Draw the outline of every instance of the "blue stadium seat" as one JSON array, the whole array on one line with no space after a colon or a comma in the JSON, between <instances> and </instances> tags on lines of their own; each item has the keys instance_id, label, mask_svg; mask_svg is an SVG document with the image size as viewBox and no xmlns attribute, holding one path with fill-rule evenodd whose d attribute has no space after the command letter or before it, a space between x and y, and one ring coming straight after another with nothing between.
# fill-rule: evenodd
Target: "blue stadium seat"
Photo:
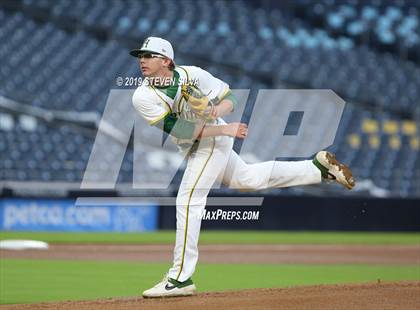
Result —
<instances>
[{"instance_id":1,"label":"blue stadium seat","mask_svg":"<svg viewBox=\"0 0 420 310\"><path fill-rule=\"evenodd\" d=\"M109 88L115 87L116 76L137 76L139 71L137 62L127 54L128 49L123 43L128 38L140 41L151 34L166 37L175 44L177 64L187 64L196 62L234 87L243 88L270 88L281 82L292 87L332 89L349 102L334 146L339 156L349 162L360 178L372 178L375 183L403 196L420 194L420 176L415 168L419 166L419 155L410 148L410 137L398 134L395 139L401 141L400 147L390 147L388 134L379 131L374 138L361 130L360 120L368 116L380 123L390 115L399 122L401 117L392 113L396 110L403 115L414 115L420 93L418 5L413 2L406 4L399 1L392 3L371 0L350 2L297 0L289 5L293 10L256 8L244 1L204 1L188 2L188 10L181 11L179 4L169 1L143 1L140 5L134 2L118 1L23 0L24 12L11 12L0 9L0 40L7 43L0 46L0 94L28 104L54 110L87 111L103 112ZM6 177L21 180L30 179L79 181L89 158L92 139L69 128L53 129L40 122L34 132L28 133L18 126L8 133L1 130L0 150L7 150L8 157L2 160ZM131 181L132 155L129 151L119 177L119 181ZM51 18L45 22L36 21L29 14L31 9L46 12ZM348 133L360 137L360 148L354 149L347 142ZM73 31L63 30L59 25L62 20L78 25ZM96 38L94 34L98 29L110 35L106 38ZM366 114L362 107L375 112ZM22 165L22 171L14 165ZM268 153L271 146L266 143Z\"/></svg>"}]
</instances>

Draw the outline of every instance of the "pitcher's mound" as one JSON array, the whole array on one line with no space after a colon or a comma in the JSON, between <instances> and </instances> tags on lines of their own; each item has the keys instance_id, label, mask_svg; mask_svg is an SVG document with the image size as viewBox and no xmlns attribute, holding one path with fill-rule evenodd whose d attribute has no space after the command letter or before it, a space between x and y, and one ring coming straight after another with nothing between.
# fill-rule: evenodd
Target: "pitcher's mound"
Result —
<instances>
[{"instance_id":1,"label":"pitcher's mound","mask_svg":"<svg viewBox=\"0 0 420 310\"><path fill-rule=\"evenodd\" d=\"M205 293L200 293L191 297L144 299L140 297L124 298L116 298L87 301L71 301L55 303L48 303L25 305L3 305L0 309L98 309L102 310L115 309L151 309L155 310L182 309L197 309L201 310L214 309L304 309L312 310L317 309L338 309L342 310L351 309L402 309L406 310L413 309L420 309L420 282L389 282L385 283L377 283L346 285L326 285L268 289L259 289Z\"/></svg>"}]
</instances>

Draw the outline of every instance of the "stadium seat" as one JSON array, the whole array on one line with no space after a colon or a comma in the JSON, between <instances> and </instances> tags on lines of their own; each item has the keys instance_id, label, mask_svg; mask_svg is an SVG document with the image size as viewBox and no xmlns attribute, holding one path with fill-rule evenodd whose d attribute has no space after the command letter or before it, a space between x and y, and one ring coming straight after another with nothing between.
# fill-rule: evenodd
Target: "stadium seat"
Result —
<instances>
[{"instance_id":1,"label":"stadium seat","mask_svg":"<svg viewBox=\"0 0 420 310\"><path fill-rule=\"evenodd\" d=\"M117 1L23 0L21 11L0 10L0 39L8 44L0 45L0 95L34 106L54 110L103 113L109 89L114 88L117 76L139 76L138 64L128 54L127 41L136 40L138 46L144 38L150 35L164 36L174 43L177 64L198 64L229 83L232 88L276 88L278 84L293 88L331 89L348 101L333 148L364 178L372 178L376 185L392 190L397 195L419 195L420 177L417 173L419 142L417 125L415 118L420 92L418 5L413 1L406 5L399 1L392 3L370 0L349 2L296 0L288 5L291 11L255 7L245 1L203 1L189 2L188 10L182 11L171 1L159 0L161 11L155 1L143 1L140 6L133 2ZM38 120L0 116L0 146L6 178L22 180L26 179L79 181L88 160L94 138L67 127L55 129ZM120 182L131 182L132 150L124 160L119 178ZM257 147L262 141L249 141L257 150L255 155L264 156L273 150L268 141L265 148ZM44 13L45 20L31 16L31 11ZM260 115L269 117L274 112L263 109ZM248 119L253 109L250 105L244 112ZM403 166L399 166L399 157L404 158ZM253 91L250 101L257 95ZM255 128L256 132L262 132L262 128ZM164 171L149 173L156 175Z\"/></svg>"}]
</instances>

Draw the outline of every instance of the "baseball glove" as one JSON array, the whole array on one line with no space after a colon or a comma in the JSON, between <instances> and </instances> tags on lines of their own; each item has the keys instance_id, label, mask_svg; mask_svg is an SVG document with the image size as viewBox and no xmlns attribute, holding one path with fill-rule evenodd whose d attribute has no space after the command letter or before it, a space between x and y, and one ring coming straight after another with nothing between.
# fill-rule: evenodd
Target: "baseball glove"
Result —
<instances>
[{"instance_id":1,"label":"baseball glove","mask_svg":"<svg viewBox=\"0 0 420 310\"><path fill-rule=\"evenodd\" d=\"M181 91L182 95L185 99L189 106L192 112L201 117L207 120L211 120L211 114L213 110L214 106L213 102L210 100L208 98L199 88L194 85L182 84Z\"/></svg>"}]
</instances>

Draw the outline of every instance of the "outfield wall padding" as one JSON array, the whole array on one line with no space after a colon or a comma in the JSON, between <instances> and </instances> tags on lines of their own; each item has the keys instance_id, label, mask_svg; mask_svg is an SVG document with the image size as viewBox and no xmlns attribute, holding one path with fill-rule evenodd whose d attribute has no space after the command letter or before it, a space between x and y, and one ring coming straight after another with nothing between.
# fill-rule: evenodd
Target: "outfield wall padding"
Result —
<instances>
[{"instance_id":1,"label":"outfield wall padding","mask_svg":"<svg viewBox=\"0 0 420 310\"><path fill-rule=\"evenodd\" d=\"M420 199L405 199L389 198L385 199L373 198L310 197L266 196L261 207L217 206L207 206L206 211L213 211L220 209L227 211L242 211L259 210L259 220L204 220L202 220L202 229L220 229L280 230L355 231L420 231ZM175 229L175 208L170 206L160 207L158 228L163 229Z\"/></svg>"}]
</instances>

